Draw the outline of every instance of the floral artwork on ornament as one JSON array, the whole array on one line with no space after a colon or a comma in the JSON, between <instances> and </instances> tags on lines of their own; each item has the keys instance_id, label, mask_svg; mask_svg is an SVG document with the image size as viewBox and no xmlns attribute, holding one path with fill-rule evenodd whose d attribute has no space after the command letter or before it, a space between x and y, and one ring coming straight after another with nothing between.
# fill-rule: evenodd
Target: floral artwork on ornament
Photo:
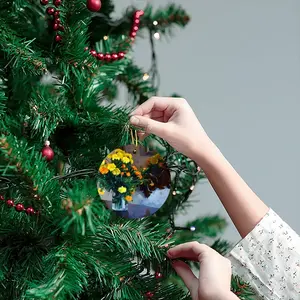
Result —
<instances>
[{"instance_id":1,"label":"floral artwork on ornament","mask_svg":"<svg viewBox=\"0 0 300 300\"><path fill-rule=\"evenodd\" d=\"M109 154L101 164L99 169L98 192L101 198L105 203L107 207L113 211L119 216L131 219L140 218L152 215L163 205L169 196L171 179L170 172L163 158L158 154L154 152L148 151L142 146L136 147L129 145L115 150Z\"/></svg>"}]
</instances>

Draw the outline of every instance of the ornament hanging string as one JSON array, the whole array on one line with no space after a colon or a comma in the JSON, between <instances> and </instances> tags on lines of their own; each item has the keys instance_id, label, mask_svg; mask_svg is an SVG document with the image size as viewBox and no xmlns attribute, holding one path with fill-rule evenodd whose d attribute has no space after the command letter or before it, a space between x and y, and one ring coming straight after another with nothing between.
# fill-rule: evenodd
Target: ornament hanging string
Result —
<instances>
[{"instance_id":1,"label":"ornament hanging string","mask_svg":"<svg viewBox=\"0 0 300 300\"><path fill-rule=\"evenodd\" d=\"M133 146L138 147L138 135L136 130L130 129L131 137L132 141L132 145L135 145Z\"/></svg>"}]
</instances>

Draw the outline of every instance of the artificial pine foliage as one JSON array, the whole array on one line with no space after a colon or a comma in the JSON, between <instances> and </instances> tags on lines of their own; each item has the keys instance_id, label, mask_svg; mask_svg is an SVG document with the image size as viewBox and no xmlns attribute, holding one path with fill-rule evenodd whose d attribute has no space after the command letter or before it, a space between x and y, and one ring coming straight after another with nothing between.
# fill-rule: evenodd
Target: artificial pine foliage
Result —
<instances>
[{"instance_id":1,"label":"artificial pine foliage","mask_svg":"<svg viewBox=\"0 0 300 300\"><path fill-rule=\"evenodd\" d=\"M172 4L155 11L150 5L141 12L130 6L121 19L115 20L110 15L115 9L111 0L102 0L100 11L91 13L84 0L6 0L0 2L0 247L0 299L55 299L59 300L76 299L189 299L189 295L172 270L166 252L173 244L193 240L203 241L207 237L216 238L226 225L224 220L216 216L198 218L184 228L176 227L174 217L188 205L188 199L196 183L204 177L194 162L176 152L166 142L151 136L146 143L154 141L161 154L165 156L173 176L171 195L161 210L153 216L138 220L127 220L116 217L105 208L97 192L97 176L100 163L110 151L131 142L129 120L129 113L133 107L156 94L158 87L154 34L169 35L173 27L185 27L190 19L184 9ZM150 33L153 64L148 72L135 65L131 48L135 40ZM131 107L115 107L112 102L118 98L118 86L120 82L126 86L131 99ZM234 276L232 288L242 299L252 299L250 287ZM229 243L217 239L212 246L223 254L228 250Z\"/></svg>"}]
</instances>

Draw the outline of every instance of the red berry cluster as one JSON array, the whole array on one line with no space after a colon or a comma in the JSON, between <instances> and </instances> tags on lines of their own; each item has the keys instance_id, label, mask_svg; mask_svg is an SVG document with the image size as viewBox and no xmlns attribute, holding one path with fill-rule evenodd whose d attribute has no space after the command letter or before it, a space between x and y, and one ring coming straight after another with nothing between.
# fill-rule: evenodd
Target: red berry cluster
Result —
<instances>
[{"instance_id":1,"label":"red berry cluster","mask_svg":"<svg viewBox=\"0 0 300 300\"><path fill-rule=\"evenodd\" d=\"M49 16L53 16L53 22L52 27L54 31L64 31L64 27L60 24L61 22L59 18L60 13L61 12L53 7L47 7L46 12ZM63 0L53 0L53 5L57 8L61 5L62 1ZM56 42L60 42L62 41L62 37L60 34L56 33L55 40ZM45 6L49 4L49 0L40 0L40 3Z\"/></svg>"},{"instance_id":2,"label":"red berry cluster","mask_svg":"<svg viewBox=\"0 0 300 300\"><path fill-rule=\"evenodd\" d=\"M90 52L91 55L99 60L108 62L113 61L120 60L124 58L125 57L125 53L124 52L112 53L105 53L107 54L101 53L97 53L96 50L91 49ZM133 18L133 22L132 27L130 33L130 38L133 43L139 29L141 15L142 16L144 15L144 11L140 10L139 10L135 12ZM87 47L86 46L85 51L87 51L90 49Z\"/></svg>"},{"instance_id":3,"label":"red berry cluster","mask_svg":"<svg viewBox=\"0 0 300 300\"><path fill-rule=\"evenodd\" d=\"M5 202L8 207L14 207L17 212L24 212L28 215L34 215L38 213L31 207L29 207L25 208L23 204L19 203L17 204L16 205L12 199L9 199L5 201L5 199L3 195L0 195L0 201L2 202L6 201Z\"/></svg>"}]
</instances>

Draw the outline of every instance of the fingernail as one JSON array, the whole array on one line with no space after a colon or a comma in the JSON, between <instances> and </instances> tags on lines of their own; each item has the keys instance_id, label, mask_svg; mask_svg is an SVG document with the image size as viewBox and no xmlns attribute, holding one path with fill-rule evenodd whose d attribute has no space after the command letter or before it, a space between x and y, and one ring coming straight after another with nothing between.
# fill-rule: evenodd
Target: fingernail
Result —
<instances>
[{"instance_id":1,"label":"fingernail","mask_svg":"<svg viewBox=\"0 0 300 300\"><path fill-rule=\"evenodd\" d=\"M170 258L172 258L172 254L170 253L170 249L167 253L167 256Z\"/></svg>"},{"instance_id":2,"label":"fingernail","mask_svg":"<svg viewBox=\"0 0 300 300\"><path fill-rule=\"evenodd\" d=\"M130 118L130 123L133 125L138 125L139 123L139 119L137 117L133 116Z\"/></svg>"}]
</instances>

